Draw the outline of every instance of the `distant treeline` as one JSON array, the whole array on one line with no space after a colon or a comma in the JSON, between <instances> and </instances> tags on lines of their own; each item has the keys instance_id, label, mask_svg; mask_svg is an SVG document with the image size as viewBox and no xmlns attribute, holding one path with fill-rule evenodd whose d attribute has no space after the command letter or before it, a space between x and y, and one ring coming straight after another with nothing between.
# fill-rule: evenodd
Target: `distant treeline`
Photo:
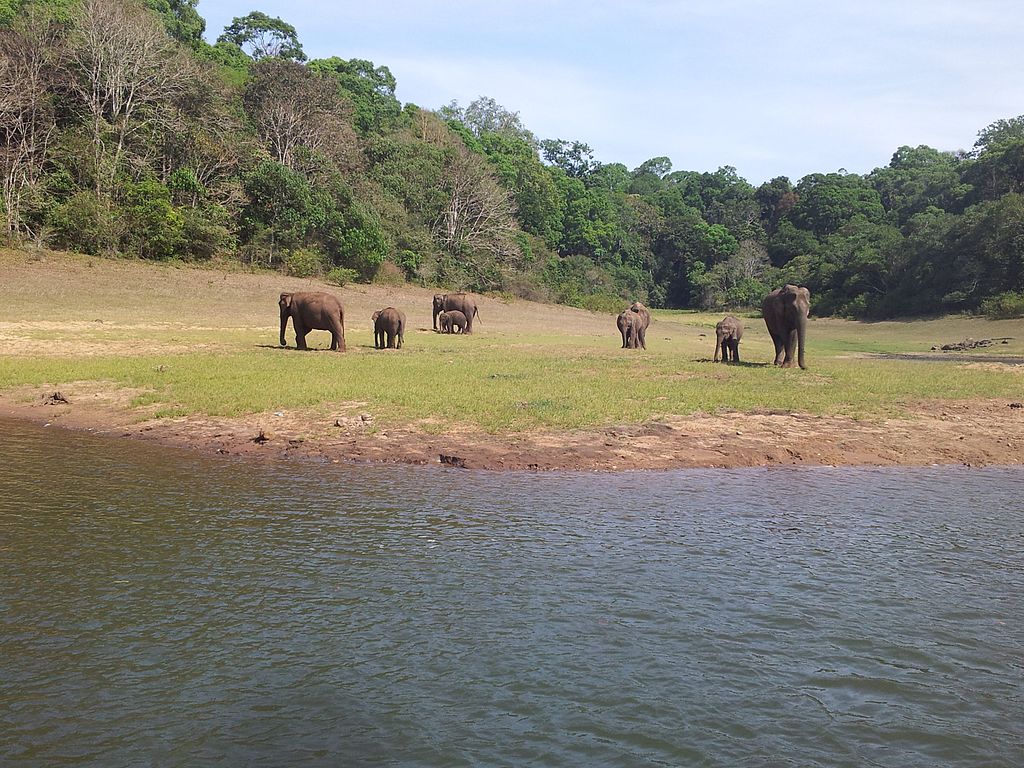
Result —
<instances>
[{"instance_id":1,"label":"distant treeline","mask_svg":"<svg viewBox=\"0 0 1024 768\"><path fill-rule=\"evenodd\" d=\"M985 127L971 152L944 152L926 146L898 148L889 165L865 175L839 172L811 174L794 183L782 176L754 188L728 166L713 172L674 171L668 157L652 158L636 168L598 162L582 140L537 139L517 115L485 96L464 107L455 102L434 111L398 102L390 69L361 59L307 59L292 25L257 11L233 20L213 46L202 39L206 27L192 0L0 0L0 163L7 238L91 253L120 253L147 259L228 259L331 280L409 280L616 311L634 298L656 307L754 307L771 288L788 281L810 287L814 313L870 317L982 310L994 315L1024 313L1024 115Z\"/></svg>"}]
</instances>

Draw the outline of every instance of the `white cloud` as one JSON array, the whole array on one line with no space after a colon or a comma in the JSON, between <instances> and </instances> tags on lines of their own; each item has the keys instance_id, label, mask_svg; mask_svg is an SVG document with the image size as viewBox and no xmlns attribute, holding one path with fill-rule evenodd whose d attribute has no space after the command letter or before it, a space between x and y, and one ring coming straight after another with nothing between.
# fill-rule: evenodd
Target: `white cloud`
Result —
<instances>
[{"instance_id":1,"label":"white cloud","mask_svg":"<svg viewBox=\"0 0 1024 768\"><path fill-rule=\"evenodd\" d=\"M1010 0L862 0L857 3L824 3L814 0L781 3L764 0L603 0L493 4L400 0L388 3L356 4L271 0L260 7L295 24L310 56L364 57L388 66L397 77L399 98L433 109L456 99L464 105L483 94L520 113L525 125L540 137L584 140L601 160L634 166L653 156L668 155L678 169L711 170L728 163L755 184L782 173L796 179L808 172L846 169L862 173L887 162L899 145L929 144L943 150L970 147L978 131L994 120L1024 113L1024 78L1020 77L1019 39L1024 38L1024 14ZM238 0L204 1L200 9L211 21L211 36L233 16L249 12Z\"/></svg>"}]
</instances>

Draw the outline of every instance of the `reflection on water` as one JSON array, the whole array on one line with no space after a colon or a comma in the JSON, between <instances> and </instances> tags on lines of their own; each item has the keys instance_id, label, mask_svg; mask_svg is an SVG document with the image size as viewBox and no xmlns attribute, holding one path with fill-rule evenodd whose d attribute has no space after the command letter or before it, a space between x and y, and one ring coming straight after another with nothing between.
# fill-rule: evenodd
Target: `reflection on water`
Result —
<instances>
[{"instance_id":1,"label":"reflection on water","mask_svg":"<svg viewBox=\"0 0 1024 768\"><path fill-rule=\"evenodd\" d=\"M709 470L611 475L472 473L431 469L263 465L205 458L5 422L0 489L0 763L7 765L482 765L1017 766L1024 755L1024 518L1021 469L813 470Z\"/></svg>"}]
</instances>

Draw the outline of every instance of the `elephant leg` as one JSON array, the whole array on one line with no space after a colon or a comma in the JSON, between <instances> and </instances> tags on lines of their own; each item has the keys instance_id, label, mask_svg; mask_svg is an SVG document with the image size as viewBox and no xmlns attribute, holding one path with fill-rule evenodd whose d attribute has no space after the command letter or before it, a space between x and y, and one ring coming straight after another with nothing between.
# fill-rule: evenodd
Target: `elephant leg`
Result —
<instances>
[{"instance_id":1,"label":"elephant leg","mask_svg":"<svg viewBox=\"0 0 1024 768\"><path fill-rule=\"evenodd\" d=\"M784 339L778 334L772 332L772 338L775 349L774 365L781 365L783 360L784 350Z\"/></svg>"},{"instance_id":2,"label":"elephant leg","mask_svg":"<svg viewBox=\"0 0 1024 768\"><path fill-rule=\"evenodd\" d=\"M306 337L309 331L299 319L296 316L293 320L293 325L295 333L297 350L307 350Z\"/></svg>"},{"instance_id":3,"label":"elephant leg","mask_svg":"<svg viewBox=\"0 0 1024 768\"><path fill-rule=\"evenodd\" d=\"M646 329L641 328L638 332L637 336L639 344L642 349L646 350L645 335Z\"/></svg>"},{"instance_id":4,"label":"elephant leg","mask_svg":"<svg viewBox=\"0 0 1024 768\"><path fill-rule=\"evenodd\" d=\"M739 339L735 339L731 341L732 355L732 362L739 362L740 360L738 351L739 345Z\"/></svg>"},{"instance_id":5,"label":"elephant leg","mask_svg":"<svg viewBox=\"0 0 1024 768\"><path fill-rule=\"evenodd\" d=\"M796 330L792 329L787 335L785 339L785 356L781 367L788 368L794 367L795 363L795 351L797 338Z\"/></svg>"}]
</instances>

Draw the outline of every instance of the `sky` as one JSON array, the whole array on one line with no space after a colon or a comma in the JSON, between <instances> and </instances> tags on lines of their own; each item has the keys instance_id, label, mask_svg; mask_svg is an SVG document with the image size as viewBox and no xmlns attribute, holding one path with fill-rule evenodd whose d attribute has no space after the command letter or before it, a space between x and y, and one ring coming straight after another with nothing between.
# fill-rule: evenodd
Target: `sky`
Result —
<instances>
[{"instance_id":1,"label":"sky","mask_svg":"<svg viewBox=\"0 0 1024 768\"><path fill-rule=\"evenodd\" d=\"M199 0L198 11L207 21L207 40L214 41L231 19L257 9L293 24L308 57L364 58L389 68L397 81L398 99L434 110L456 99L463 107L482 95L519 114L523 124L539 138L586 142L601 163L621 162L631 170L650 158L668 156L674 170L711 171L729 165L754 186L781 175L795 182L807 174L844 170L862 174L887 164L898 147L926 145L942 150L970 150L983 127L1024 113L1024 5L1018 0L702 0L564 1L520 0L513 2L412 0L344 2L315 0Z\"/></svg>"}]
</instances>

